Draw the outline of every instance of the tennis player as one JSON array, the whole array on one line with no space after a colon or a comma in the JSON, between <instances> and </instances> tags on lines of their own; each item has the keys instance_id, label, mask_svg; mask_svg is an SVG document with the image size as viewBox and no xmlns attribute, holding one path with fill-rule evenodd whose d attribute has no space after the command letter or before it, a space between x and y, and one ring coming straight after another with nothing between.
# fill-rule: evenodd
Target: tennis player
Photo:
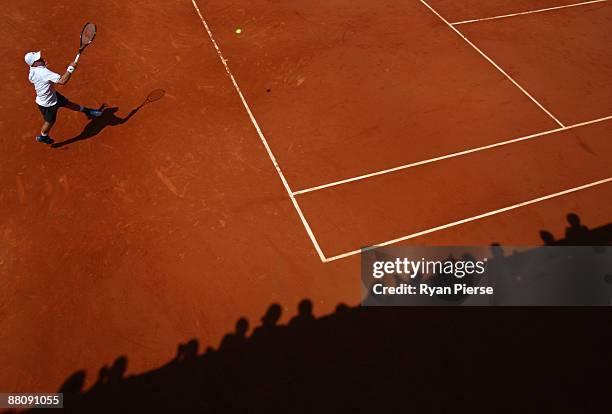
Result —
<instances>
[{"instance_id":1,"label":"tennis player","mask_svg":"<svg viewBox=\"0 0 612 414\"><path fill-rule=\"evenodd\" d=\"M91 109L74 103L70 101L61 94L55 90L55 85L66 85L74 72L77 66L75 62L71 63L64 74L60 75L48 69L40 51L36 52L28 52L25 56L25 62L30 67L29 76L29 80L34 86L36 93L36 102L43 117L44 121L40 135L36 136L36 141L46 144L51 144L55 141L48 135L56 120L59 108L64 107L71 110L83 112L89 118L98 117L102 115L102 111Z\"/></svg>"}]
</instances>

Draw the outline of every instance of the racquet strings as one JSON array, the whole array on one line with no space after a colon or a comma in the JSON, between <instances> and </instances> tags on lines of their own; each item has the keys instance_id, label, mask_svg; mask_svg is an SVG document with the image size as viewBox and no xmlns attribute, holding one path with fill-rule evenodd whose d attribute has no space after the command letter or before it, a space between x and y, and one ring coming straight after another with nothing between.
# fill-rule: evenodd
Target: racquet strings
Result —
<instances>
[{"instance_id":1,"label":"racquet strings","mask_svg":"<svg viewBox=\"0 0 612 414\"><path fill-rule=\"evenodd\" d=\"M92 23L87 23L84 27L81 34L81 47L85 46L91 43L93 40L96 34L96 25Z\"/></svg>"}]
</instances>

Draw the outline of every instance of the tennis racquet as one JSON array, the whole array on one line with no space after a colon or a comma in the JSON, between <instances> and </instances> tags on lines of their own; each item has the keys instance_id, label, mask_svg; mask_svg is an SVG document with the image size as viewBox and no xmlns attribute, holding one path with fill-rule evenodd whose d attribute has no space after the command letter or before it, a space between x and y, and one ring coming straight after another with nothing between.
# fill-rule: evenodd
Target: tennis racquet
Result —
<instances>
[{"instance_id":1,"label":"tennis racquet","mask_svg":"<svg viewBox=\"0 0 612 414\"><path fill-rule=\"evenodd\" d=\"M88 22L83 28L80 37L80 46L78 52L74 61L76 63L79 59L81 54L89 44L91 44L95 37L97 30L96 24Z\"/></svg>"}]
</instances>

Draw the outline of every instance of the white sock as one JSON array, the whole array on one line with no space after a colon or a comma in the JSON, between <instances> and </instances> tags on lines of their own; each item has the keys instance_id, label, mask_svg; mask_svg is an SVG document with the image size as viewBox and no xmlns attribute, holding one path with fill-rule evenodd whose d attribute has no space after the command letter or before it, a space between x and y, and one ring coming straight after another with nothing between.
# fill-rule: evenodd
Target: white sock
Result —
<instances>
[{"instance_id":1,"label":"white sock","mask_svg":"<svg viewBox=\"0 0 612 414\"><path fill-rule=\"evenodd\" d=\"M45 137L47 136L49 136L41 131L41 136Z\"/></svg>"}]
</instances>

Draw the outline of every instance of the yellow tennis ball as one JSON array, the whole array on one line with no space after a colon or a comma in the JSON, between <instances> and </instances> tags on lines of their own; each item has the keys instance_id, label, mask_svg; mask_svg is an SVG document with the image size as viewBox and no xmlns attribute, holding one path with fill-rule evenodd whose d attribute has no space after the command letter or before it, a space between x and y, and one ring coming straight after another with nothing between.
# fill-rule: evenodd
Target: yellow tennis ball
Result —
<instances>
[{"instance_id":1,"label":"yellow tennis ball","mask_svg":"<svg viewBox=\"0 0 612 414\"><path fill-rule=\"evenodd\" d=\"M236 35L237 34L241 34L242 33L242 29L238 28L235 30Z\"/></svg>"}]
</instances>

